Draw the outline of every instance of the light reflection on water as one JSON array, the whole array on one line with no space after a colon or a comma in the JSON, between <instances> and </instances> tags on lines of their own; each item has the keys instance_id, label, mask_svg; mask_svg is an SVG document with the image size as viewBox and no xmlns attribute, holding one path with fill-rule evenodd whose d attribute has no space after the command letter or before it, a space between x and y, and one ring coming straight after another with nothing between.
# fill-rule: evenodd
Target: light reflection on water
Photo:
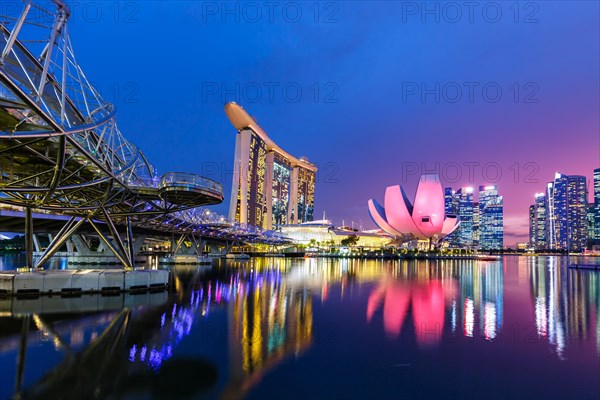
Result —
<instances>
[{"instance_id":1,"label":"light reflection on water","mask_svg":"<svg viewBox=\"0 0 600 400\"><path fill-rule=\"evenodd\" d=\"M98 312L38 315L32 300L0 299L0 398L10 398L19 389L24 397L125 397L146 398L165 396L172 398L191 396L212 398L267 397L390 397L400 392L409 397L465 396L470 397L597 397L600 368L600 272L569 270L559 257L505 257L502 262L446 261L418 261L404 262L327 259L255 259L248 261L218 262L211 267L179 267L173 274L173 293L124 296L111 302L99 296L70 300L69 311L81 307L81 301L96 301ZM523 386L516 375L521 368L531 373L536 368L543 372ZM422 385L433 372L437 385ZM484 357L486 368L477 367L478 357ZM330 393L332 382L345 381ZM308 380L301 388L295 380ZM96 373L82 373L91 367Z\"/></svg>"}]
</instances>

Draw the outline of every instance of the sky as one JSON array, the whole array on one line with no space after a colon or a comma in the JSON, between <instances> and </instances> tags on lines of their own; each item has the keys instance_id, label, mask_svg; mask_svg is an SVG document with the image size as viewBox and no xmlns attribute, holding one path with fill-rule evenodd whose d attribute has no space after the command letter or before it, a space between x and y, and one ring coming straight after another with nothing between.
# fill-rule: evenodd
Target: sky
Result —
<instances>
[{"instance_id":1,"label":"sky","mask_svg":"<svg viewBox=\"0 0 600 400\"><path fill-rule=\"evenodd\" d=\"M600 6L596 1L478 2L401 2L385 1L291 2L266 1L240 3L132 1L126 2L72 2L70 32L79 64L104 97L117 105L119 126L123 134L142 149L160 173L179 171L203 174L224 184L226 201L213 210L227 215L236 132L223 111L224 103L235 100L252 115L275 142L295 156L305 156L318 165L315 218L324 214L335 223L375 228L366 211L368 198L382 199L387 185L402 184L411 197L422 173L438 173L444 186L458 187L496 184L505 201L505 244L527 240L528 206L556 172L592 176L594 168L600 167Z\"/></svg>"}]
</instances>

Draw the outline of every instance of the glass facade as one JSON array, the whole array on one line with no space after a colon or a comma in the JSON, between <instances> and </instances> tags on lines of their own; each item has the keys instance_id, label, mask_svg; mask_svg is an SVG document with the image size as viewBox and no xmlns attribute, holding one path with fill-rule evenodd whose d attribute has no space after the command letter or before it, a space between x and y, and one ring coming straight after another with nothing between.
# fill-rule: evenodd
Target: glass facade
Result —
<instances>
[{"instance_id":1,"label":"glass facade","mask_svg":"<svg viewBox=\"0 0 600 400\"><path fill-rule=\"evenodd\" d=\"M455 191L451 188L444 188L445 212L446 216L451 215L458 216L459 205L458 198ZM447 242L450 248L460 248L460 239L459 235L460 225L455 231L445 237L443 241Z\"/></svg>"},{"instance_id":2,"label":"glass facade","mask_svg":"<svg viewBox=\"0 0 600 400\"><path fill-rule=\"evenodd\" d=\"M554 185L552 182L548 182L546 189L546 192L544 198L544 202L546 213L546 218L544 222L545 230L545 244L547 249L557 249L556 227L556 216L554 204Z\"/></svg>"},{"instance_id":3,"label":"glass facade","mask_svg":"<svg viewBox=\"0 0 600 400\"><path fill-rule=\"evenodd\" d=\"M450 248L480 249L486 251L503 249L503 197L498 195L497 186L479 186L478 201L474 202L474 192L472 187L465 187L455 191L450 188L445 188L444 192L445 200L445 214L450 215L457 215L460 224L456 231L444 238Z\"/></svg>"},{"instance_id":4,"label":"glass facade","mask_svg":"<svg viewBox=\"0 0 600 400\"><path fill-rule=\"evenodd\" d=\"M474 213L473 188L469 187L458 189L456 194L458 198L458 217L461 225L457 228L458 233L458 241L461 248L473 248L475 244L474 237Z\"/></svg>"},{"instance_id":5,"label":"glass facade","mask_svg":"<svg viewBox=\"0 0 600 400\"><path fill-rule=\"evenodd\" d=\"M535 196L535 203L530 206L530 241L530 247L536 250L545 249L547 248L546 241L546 197L544 193L537 193Z\"/></svg>"},{"instance_id":6,"label":"glass facade","mask_svg":"<svg viewBox=\"0 0 600 400\"><path fill-rule=\"evenodd\" d=\"M298 209L297 214L299 223L307 222L313 220L314 210L315 182L315 172L304 168L299 167L298 178Z\"/></svg>"},{"instance_id":7,"label":"glass facade","mask_svg":"<svg viewBox=\"0 0 600 400\"><path fill-rule=\"evenodd\" d=\"M587 212L588 212L587 189L587 184L585 176L569 176L567 188L568 216L567 245L571 250L578 251L582 251L586 248L588 235Z\"/></svg>"},{"instance_id":8,"label":"glass facade","mask_svg":"<svg viewBox=\"0 0 600 400\"><path fill-rule=\"evenodd\" d=\"M479 191L479 202L478 240L478 245L481 250L503 250L503 197L498 195L497 186L480 186Z\"/></svg>"},{"instance_id":9,"label":"glass facade","mask_svg":"<svg viewBox=\"0 0 600 400\"><path fill-rule=\"evenodd\" d=\"M243 129L238 134L236 141L235 165L230 206L230 218L242 224L256 226L265 229L272 229L280 225L312 221L314 213L315 183L316 167L304 159L298 160L286 153L271 142L251 129Z\"/></svg>"},{"instance_id":10,"label":"glass facade","mask_svg":"<svg viewBox=\"0 0 600 400\"><path fill-rule=\"evenodd\" d=\"M594 179L593 189L594 201L591 212L592 216L591 227L589 235L590 239L600 241L600 168L594 169L594 174L593 181Z\"/></svg>"},{"instance_id":11,"label":"glass facade","mask_svg":"<svg viewBox=\"0 0 600 400\"><path fill-rule=\"evenodd\" d=\"M544 194L537 194L535 203L532 207L535 215L530 221L530 232L536 236L529 239L535 249L583 251L587 245L588 233L590 223L589 208L587 200L587 189L586 178L582 176L568 175L556 173L554 181L548 183Z\"/></svg>"},{"instance_id":12,"label":"glass facade","mask_svg":"<svg viewBox=\"0 0 600 400\"><path fill-rule=\"evenodd\" d=\"M273 171L272 198L272 222L274 226L288 223L287 220L287 212L290 200L290 183L291 167L289 161L278 154L274 154Z\"/></svg>"}]
</instances>

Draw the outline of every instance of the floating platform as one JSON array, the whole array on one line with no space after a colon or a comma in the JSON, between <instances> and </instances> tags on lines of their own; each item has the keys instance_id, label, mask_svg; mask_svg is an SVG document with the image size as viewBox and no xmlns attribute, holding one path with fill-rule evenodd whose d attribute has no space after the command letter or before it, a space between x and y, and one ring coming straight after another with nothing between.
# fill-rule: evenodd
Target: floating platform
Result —
<instances>
[{"instance_id":1,"label":"floating platform","mask_svg":"<svg viewBox=\"0 0 600 400\"><path fill-rule=\"evenodd\" d=\"M103 253L83 255L77 253L65 252L57 252L53 257L61 257L66 259L68 265L113 265L117 266L122 264L118 257L110 254L103 254ZM144 256L135 256L135 264L145 264L148 259ZM44 253L38 252L34 252L34 259L40 257Z\"/></svg>"},{"instance_id":2,"label":"floating platform","mask_svg":"<svg viewBox=\"0 0 600 400\"><path fill-rule=\"evenodd\" d=\"M250 255L246 254L238 254L230 253L228 254L222 255L221 258L233 260L245 260L250 259Z\"/></svg>"},{"instance_id":3,"label":"floating platform","mask_svg":"<svg viewBox=\"0 0 600 400\"><path fill-rule=\"evenodd\" d=\"M70 295L84 293L99 293L142 292L150 290L163 290L168 287L169 279L169 273L165 270L134 270L112 269L83 269L79 270L49 270L36 272L0 271L0 296L31 296L47 294L53 294Z\"/></svg>"},{"instance_id":4,"label":"floating platform","mask_svg":"<svg viewBox=\"0 0 600 400\"><path fill-rule=\"evenodd\" d=\"M25 314L49 314L82 313L120 310L124 308L134 308L140 306L158 306L167 302L168 298L168 294L165 290L158 292L148 292L140 294L120 293L105 295L107 294L85 294L78 296L13 296L0 298L0 315L19 316Z\"/></svg>"}]
</instances>

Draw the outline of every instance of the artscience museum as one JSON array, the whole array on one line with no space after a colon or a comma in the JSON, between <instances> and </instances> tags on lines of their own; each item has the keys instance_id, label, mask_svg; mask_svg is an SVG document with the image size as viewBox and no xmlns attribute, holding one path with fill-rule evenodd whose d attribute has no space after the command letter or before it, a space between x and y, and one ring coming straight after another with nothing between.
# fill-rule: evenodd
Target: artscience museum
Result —
<instances>
[{"instance_id":1,"label":"artscience museum","mask_svg":"<svg viewBox=\"0 0 600 400\"><path fill-rule=\"evenodd\" d=\"M374 222L384 231L393 237L398 238L409 234L420 240L437 241L451 233L459 226L458 218L454 215L446 215L445 211L444 194L438 175L422 175L419 181L415 197L412 204L401 185L387 186L384 199L384 206L382 206L374 199L368 200L369 213Z\"/></svg>"}]
</instances>

